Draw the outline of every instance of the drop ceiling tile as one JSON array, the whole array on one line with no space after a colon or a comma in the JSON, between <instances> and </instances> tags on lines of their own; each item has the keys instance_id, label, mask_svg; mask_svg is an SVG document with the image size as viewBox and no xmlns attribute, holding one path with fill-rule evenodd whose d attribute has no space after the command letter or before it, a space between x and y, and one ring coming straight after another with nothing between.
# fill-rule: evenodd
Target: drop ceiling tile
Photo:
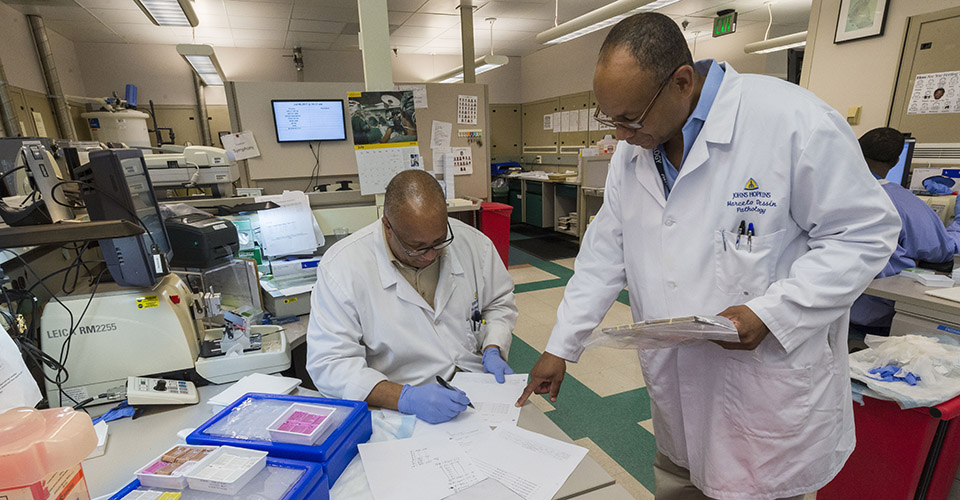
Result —
<instances>
[{"instance_id":1,"label":"drop ceiling tile","mask_svg":"<svg viewBox=\"0 0 960 500\"><path fill-rule=\"evenodd\" d=\"M86 8L98 8L118 10L132 10L142 12L138 6L132 1L127 2L114 0L76 0L76 4ZM12 2L8 1L4 3L12 4Z\"/></svg>"},{"instance_id":2,"label":"drop ceiling tile","mask_svg":"<svg viewBox=\"0 0 960 500\"><path fill-rule=\"evenodd\" d=\"M123 42L123 39L118 35L112 32L101 24L91 25L82 25L68 21L58 20L51 20L46 22L48 29L54 31L68 39L75 42Z\"/></svg>"},{"instance_id":3,"label":"drop ceiling tile","mask_svg":"<svg viewBox=\"0 0 960 500\"><path fill-rule=\"evenodd\" d=\"M214 46L215 48L222 47L234 47L234 42L232 37L226 38L204 37L197 36L194 42L200 44L206 44Z\"/></svg>"},{"instance_id":4,"label":"drop ceiling tile","mask_svg":"<svg viewBox=\"0 0 960 500\"><path fill-rule=\"evenodd\" d=\"M144 24L152 24L148 17L142 11L138 10L104 9L89 9L89 13L91 14L106 24L117 23Z\"/></svg>"},{"instance_id":5,"label":"drop ceiling tile","mask_svg":"<svg viewBox=\"0 0 960 500\"><path fill-rule=\"evenodd\" d=\"M428 38L418 38L408 37L390 36L389 42L391 47L421 47L432 40Z\"/></svg>"},{"instance_id":6,"label":"drop ceiling tile","mask_svg":"<svg viewBox=\"0 0 960 500\"><path fill-rule=\"evenodd\" d=\"M433 38L443 33L446 30L439 28L420 27L408 26L402 26L394 31L392 35L403 37L428 38Z\"/></svg>"},{"instance_id":7,"label":"drop ceiling tile","mask_svg":"<svg viewBox=\"0 0 960 500\"><path fill-rule=\"evenodd\" d=\"M285 31L279 30L266 30L244 29L232 29L233 36L234 40L238 42L241 40L270 40L280 42L281 47L285 35Z\"/></svg>"},{"instance_id":8,"label":"drop ceiling tile","mask_svg":"<svg viewBox=\"0 0 960 500\"><path fill-rule=\"evenodd\" d=\"M232 39L232 31L228 28L202 26L195 27L194 32L197 37L211 38Z\"/></svg>"},{"instance_id":9,"label":"drop ceiling tile","mask_svg":"<svg viewBox=\"0 0 960 500\"><path fill-rule=\"evenodd\" d=\"M448 28L459 25L460 19L458 15L430 14L422 13L418 13L410 16L403 25L406 26L428 27L441 28Z\"/></svg>"},{"instance_id":10,"label":"drop ceiling tile","mask_svg":"<svg viewBox=\"0 0 960 500\"><path fill-rule=\"evenodd\" d=\"M194 0L193 6L198 15L206 13L214 14L225 15L223 0Z\"/></svg>"},{"instance_id":11,"label":"drop ceiling tile","mask_svg":"<svg viewBox=\"0 0 960 500\"><path fill-rule=\"evenodd\" d=\"M229 0L225 0L224 5L228 16L275 18L289 18L292 10L292 4L282 4L259 2Z\"/></svg>"},{"instance_id":12,"label":"drop ceiling tile","mask_svg":"<svg viewBox=\"0 0 960 500\"><path fill-rule=\"evenodd\" d=\"M71 6L56 6L44 4L38 5L31 5L21 4L16 6L17 10L25 14L40 15L45 21L52 20L71 20L79 22L98 22L83 8L75 5Z\"/></svg>"},{"instance_id":13,"label":"drop ceiling tile","mask_svg":"<svg viewBox=\"0 0 960 500\"><path fill-rule=\"evenodd\" d=\"M425 13L450 14L459 15L459 10L460 0L428 0L420 9L418 12ZM487 2L483 0L474 0L473 2L474 8Z\"/></svg>"},{"instance_id":14,"label":"drop ceiling tile","mask_svg":"<svg viewBox=\"0 0 960 500\"><path fill-rule=\"evenodd\" d=\"M252 17L230 16L229 19L230 28L235 29L277 30L287 30L290 22L288 18L270 18Z\"/></svg>"},{"instance_id":15,"label":"drop ceiling tile","mask_svg":"<svg viewBox=\"0 0 960 500\"><path fill-rule=\"evenodd\" d=\"M313 50L329 50L332 45L331 43L309 42L305 42L301 43L297 42L296 43L288 41L285 43L283 48L288 49L292 49L298 47L302 49Z\"/></svg>"},{"instance_id":16,"label":"drop ceiling tile","mask_svg":"<svg viewBox=\"0 0 960 500\"><path fill-rule=\"evenodd\" d=\"M292 19L307 19L340 22L359 22L359 16L356 2L352 2L344 0L337 5L331 6L327 6L312 2L298 2L294 4Z\"/></svg>"},{"instance_id":17,"label":"drop ceiling tile","mask_svg":"<svg viewBox=\"0 0 960 500\"><path fill-rule=\"evenodd\" d=\"M309 42L314 43L330 44L337 40L339 35L330 33L299 32L295 31L288 31L287 33L286 40L287 44L305 43Z\"/></svg>"},{"instance_id":18,"label":"drop ceiling tile","mask_svg":"<svg viewBox=\"0 0 960 500\"><path fill-rule=\"evenodd\" d=\"M546 9L543 5L513 1L493 1L487 3L475 12L475 17L482 19L488 17L507 17L536 19L552 21L556 13L550 4Z\"/></svg>"},{"instance_id":19,"label":"drop ceiling tile","mask_svg":"<svg viewBox=\"0 0 960 500\"><path fill-rule=\"evenodd\" d=\"M223 28L229 28L230 26L228 17L225 15L205 13L198 13L199 22L198 27Z\"/></svg>"},{"instance_id":20,"label":"drop ceiling tile","mask_svg":"<svg viewBox=\"0 0 960 500\"><path fill-rule=\"evenodd\" d=\"M241 40L235 40L235 47L244 48L258 48L279 49L283 49L283 42L278 40L258 40L245 39Z\"/></svg>"},{"instance_id":21,"label":"drop ceiling tile","mask_svg":"<svg viewBox=\"0 0 960 500\"><path fill-rule=\"evenodd\" d=\"M415 53L419 54L438 55L460 55L461 53L459 48L447 48L425 47L417 49Z\"/></svg>"},{"instance_id":22,"label":"drop ceiling tile","mask_svg":"<svg viewBox=\"0 0 960 500\"><path fill-rule=\"evenodd\" d=\"M427 0L387 0L388 10L392 11L411 12L416 12Z\"/></svg>"},{"instance_id":23,"label":"drop ceiling tile","mask_svg":"<svg viewBox=\"0 0 960 500\"><path fill-rule=\"evenodd\" d=\"M388 23L392 25L398 25L402 24L409 19L412 14L411 12L388 11Z\"/></svg>"},{"instance_id":24,"label":"drop ceiling tile","mask_svg":"<svg viewBox=\"0 0 960 500\"><path fill-rule=\"evenodd\" d=\"M512 18L498 18L494 25L495 34L499 30L534 32L540 32L553 27L553 22L544 20L534 19Z\"/></svg>"},{"instance_id":25,"label":"drop ceiling tile","mask_svg":"<svg viewBox=\"0 0 960 500\"><path fill-rule=\"evenodd\" d=\"M333 44L331 48L338 49L349 49L353 50L359 48L359 40L357 34L341 34Z\"/></svg>"},{"instance_id":26,"label":"drop ceiling tile","mask_svg":"<svg viewBox=\"0 0 960 500\"><path fill-rule=\"evenodd\" d=\"M347 23L322 21L303 19L291 19L289 29L293 31L305 31L323 33L340 33L346 25Z\"/></svg>"},{"instance_id":27,"label":"drop ceiling tile","mask_svg":"<svg viewBox=\"0 0 960 500\"><path fill-rule=\"evenodd\" d=\"M114 23L109 25L112 30L123 36L130 35L147 35L159 37L167 36L174 37L192 36L192 29L188 27L158 26L151 24Z\"/></svg>"}]
</instances>

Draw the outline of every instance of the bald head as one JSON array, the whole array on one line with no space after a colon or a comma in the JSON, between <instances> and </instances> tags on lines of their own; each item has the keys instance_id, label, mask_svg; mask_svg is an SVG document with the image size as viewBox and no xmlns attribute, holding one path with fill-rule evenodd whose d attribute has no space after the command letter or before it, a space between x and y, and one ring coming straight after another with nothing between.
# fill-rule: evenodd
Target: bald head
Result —
<instances>
[{"instance_id":1,"label":"bald head","mask_svg":"<svg viewBox=\"0 0 960 500\"><path fill-rule=\"evenodd\" d=\"M446 202L444 193L440 185L432 175L422 170L406 170L393 177L386 189L384 203L384 213L390 220L405 218L410 212L423 213L442 212L446 218Z\"/></svg>"}]
</instances>

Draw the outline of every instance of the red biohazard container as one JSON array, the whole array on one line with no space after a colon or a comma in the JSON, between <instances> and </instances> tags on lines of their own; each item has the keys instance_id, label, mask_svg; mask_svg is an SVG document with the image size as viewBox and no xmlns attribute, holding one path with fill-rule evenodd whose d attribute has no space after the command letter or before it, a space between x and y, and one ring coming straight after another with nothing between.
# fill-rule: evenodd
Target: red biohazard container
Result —
<instances>
[{"instance_id":1,"label":"red biohazard container","mask_svg":"<svg viewBox=\"0 0 960 500\"><path fill-rule=\"evenodd\" d=\"M39 500L56 499L89 500L89 495L80 462L97 447L98 440L90 418L86 413L67 408L59 408L44 410L22 407L0 413L0 486L0 498L9 498Z\"/></svg>"},{"instance_id":2,"label":"red biohazard container","mask_svg":"<svg viewBox=\"0 0 960 500\"><path fill-rule=\"evenodd\" d=\"M485 235L489 237L494 244L503 262L505 267L509 267L509 254L510 224L511 214L513 207L507 204L488 202L481 203L481 230Z\"/></svg>"}]
</instances>

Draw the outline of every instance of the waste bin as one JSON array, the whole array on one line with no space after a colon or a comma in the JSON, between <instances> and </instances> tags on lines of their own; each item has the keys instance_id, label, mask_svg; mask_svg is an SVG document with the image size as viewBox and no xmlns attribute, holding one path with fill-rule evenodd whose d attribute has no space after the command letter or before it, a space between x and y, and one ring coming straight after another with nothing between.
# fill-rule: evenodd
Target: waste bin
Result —
<instances>
[{"instance_id":1,"label":"waste bin","mask_svg":"<svg viewBox=\"0 0 960 500\"><path fill-rule=\"evenodd\" d=\"M960 413L960 396L930 408L901 409L895 402L865 397L863 406L853 403L857 443L854 451L842 469L833 480L817 492L817 500L848 500L852 498L873 498L889 500L943 500L947 498L960 462L960 421L953 421Z\"/></svg>"},{"instance_id":2,"label":"waste bin","mask_svg":"<svg viewBox=\"0 0 960 500\"><path fill-rule=\"evenodd\" d=\"M505 266L508 266L509 258L510 223L513 207L502 203L483 202L481 205L481 231L491 239L495 246Z\"/></svg>"}]
</instances>

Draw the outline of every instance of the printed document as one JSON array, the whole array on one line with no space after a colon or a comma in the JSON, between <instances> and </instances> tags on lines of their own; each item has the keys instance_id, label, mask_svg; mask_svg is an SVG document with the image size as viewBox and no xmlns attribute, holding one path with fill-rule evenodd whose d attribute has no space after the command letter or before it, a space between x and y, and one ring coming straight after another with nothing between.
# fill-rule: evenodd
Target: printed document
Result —
<instances>
[{"instance_id":1,"label":"printed document","mask_svg":"<svg viewBox=\"0 0 960 500\"><path fill-rule=\"evenodd\" d=\"M573 444L563 442L531 431L511 426L501 426L491 433L488 439L484 439L475 446L470 455L477 467L485 474L501 483L525 500L549 500L554 496L587 453L587 449Z\"/></svg>"},{"instance_id":2,"label":"printed document","mask_svg":"<svg viewBox=\"0 0 960 500\"><path fill-rule=\"evenodd\" d=\"M488 426L495 427L503 425L516 426L521 409L516 407L515 403L520 396L527 383L528 374L521 374L505 375L505 384L499 384L493 375L488 373L478 373L458 372L454 377L451 384L467 393L472 403Z\"/></svg>"},{"instance_id":3,"label":"printed document","mask_svg":"<svg viewBox=\"0 0 960 500\"><path fill-rule=\"evenodd\" d=\"M390 441L359 444L359 451L369 485L376 500L440 500L470 487L486 478L458 444L450 438L437 434Z\"/></svg>"}]
</instances>

